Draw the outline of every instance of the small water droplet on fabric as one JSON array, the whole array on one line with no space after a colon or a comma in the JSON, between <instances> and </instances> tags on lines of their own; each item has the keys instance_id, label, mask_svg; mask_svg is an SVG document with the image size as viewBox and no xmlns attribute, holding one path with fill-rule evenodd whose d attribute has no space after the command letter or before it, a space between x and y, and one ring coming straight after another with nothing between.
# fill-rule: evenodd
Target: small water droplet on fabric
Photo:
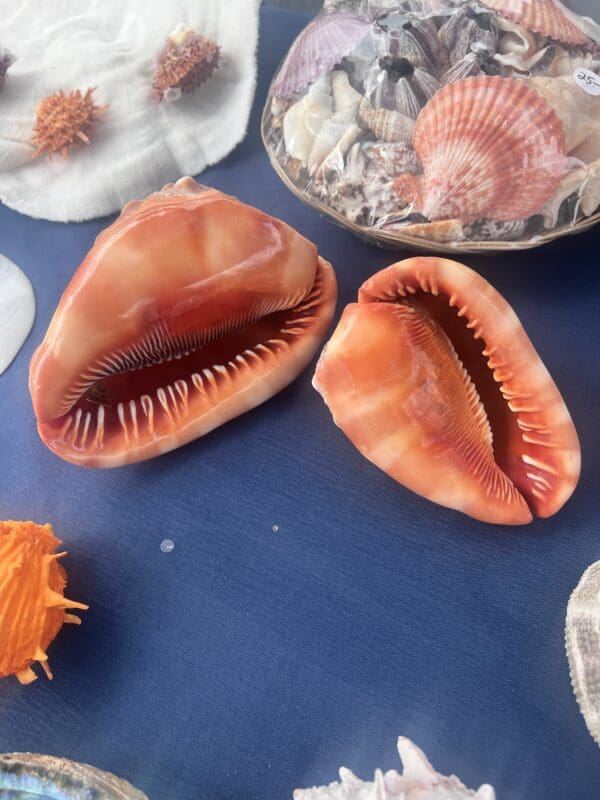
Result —
<instances>
[{"instance_id":1,"label":"small water droplet on fabric","mask_svg":"<svg viewBox=\"0 0 600 800\"><path fill-rule=\"evenodd\" d=\"M275 534L276 533L279 531L279 527L277 524L273 524L272 526L272 530Z\"/></svg>"},{"instance_id":2,"label":"small water droplet on fabric","mask_svg":"<svg viewBox=\"0 0 600 800\"><path fill-rule=\"evenodd\" d=\"M163 553L169 553L173 551L175 547L173 540L169 539L165 539L160 543L160 548Z\"/></svg>"}]
</instances>

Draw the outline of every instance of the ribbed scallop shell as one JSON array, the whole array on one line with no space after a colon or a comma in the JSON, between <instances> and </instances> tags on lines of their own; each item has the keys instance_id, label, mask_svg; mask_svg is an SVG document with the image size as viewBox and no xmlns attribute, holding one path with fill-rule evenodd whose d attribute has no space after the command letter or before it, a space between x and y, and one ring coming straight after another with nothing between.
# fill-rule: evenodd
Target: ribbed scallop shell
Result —
<instances>
[{"instance_id":1,"label":"ribbed scallop shell","mask_svg":"<svg viewBox=\"0 0 600 800\"><path fill-rule=\"evenodd\" d=\"M464 79L443 87L424 108L418 118L413 134L413 146L423 165L424 174L420 176L403 176L397 179L395 187L400 197L431 220L459 218L467 223L484 217L504 221L522 219L538 213L559 186L566 164L565 134L562 123L550 105L522 81L486 76L478 76Z\"/></svg>"},{"instance_id":2,"label":"ribbed scallop shell","mask_svg":"<svg viewBox=\"0 0 600 800\"><path fill-rule=\"evenodd\" d=\"M566 9L556 0L484 0L485 4L500 15L509 19L535 32L564 43L575 45L589 44L590 40L580 28L567 15Z\"/></svg>"},{"instance_id":3,"label":"ribbed scallop shell","mask_svg":"<svg viewBox=\"0 0 600 800\"><path fill-rule=\"evenodd\" d=\"M295 41L274 82L272 89L273 94L279 97L288 96L310 85L334 67L341 59L352 51L370 29L371 23L366 17L347 12L331 12L317 17L303 30Z\"/></svg>"},{"instance_id":4,"label":"ribbed scallop shell","mask_svg":"<svg viewBox=\"0 0 600 800\"><path fill-rule=\"evenodd\" d=\"M584 573L568 602L565 630L565 641L572 686L587 727L594 740L600 745L600 561L596 561Z\"/></svg>"},{"instance_id":5,"label":"ribbed scallop shell","mask_svg":"<svg viewBox=\"0 0 600 800\"><path fill-rule=\"evenodd\" d=\"M29 800L36 797L46 800L124 800L147 800L146 796L124 780L91 766L56 757L26 753L0 754L0 797L7 797L13 800Z\"/></svg>"}]
</instances>

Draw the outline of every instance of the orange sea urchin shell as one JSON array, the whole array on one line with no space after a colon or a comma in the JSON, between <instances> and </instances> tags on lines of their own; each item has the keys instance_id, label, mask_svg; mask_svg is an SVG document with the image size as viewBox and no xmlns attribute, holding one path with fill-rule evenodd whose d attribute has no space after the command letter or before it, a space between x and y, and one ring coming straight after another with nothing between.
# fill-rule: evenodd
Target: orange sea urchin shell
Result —
<instances>
[{"instance_id":1,"label":"orange sea urchin shell","mask_svg":"<svg viewBox=\"0 0 600 800\"><path fill-rule=\"evenodd\" d=\"M532 31L566 44L579 45L590 44L590 40L585 34L567 15L563 6L555 0L483 0L484 4L500 15Z\"/></svg>"},{"instance_id":2,"label":"orange sea urchin shell","mask_svg":"<svg viewBox=\"0 0 600 800\"><path fill-rule=\"evenodd\" d=\"M566 159L565 133L560 119L547 101L521 81L487 76L464 78L446 86L436 93L419 114L413 134L413 146L423 165L424 175L403 175L395 180L394 187L402 199L431 220L460 218L465 223L482 218L504 221L523 219L539 212L547 200L554 195L564 174Z\"/></svg>"},{"instance_id":3,"label":"orange sea urchin shell","mask_svg":"<svg viewBox=\"0 0 600 800\"><path fill-rule=\"evenodd\" d=\"M398 262L376 274L360 288L358 302L347 306L317 365L314 382L339 426L363 455L405 486L435 502L491 523L520 524L529 522L534 514L545 518L555 513L571 495L579 477L580 454L577 436L565 403L511 307L481 276L461 264L446 259L419 257Z\"/></svg>"},{"instance_id":4,"label":"orange sea urchin shell","mask_svg":"<svg viewBox=\"0 0 600 800\"><path fill-rule=\"evenodd\" d=\"M87 610L87 605L68 600L63 596L67 575L57 560L67 554L54 552L62 542L56 538L50 525L37 525L31 522L0 521L0 678L14 674L22 684L29 684L37 678L31 667L33 662L39 661L48 677L53 678L48 665L47 647L54 639L64 623L80 624L79 618L66 612L66 608Z\"/></svg>"},{"instance_id":5,"label":"orange sea urchin shell","mask_svg":"<svg viewBox=\"0 0 600 800\"><path fill-rule=\"evenodd\" d=\"M220 47L213 42L199 35L192 30L181 25L171 35L160 53L152 84L154 96L159 100L172 98L176 99L180 94L192 92L195 88L205 82L219 66L220 56Z\"/></svg>"},{"instance_id":6,"label":"orange sea urchin shell","mask_svg":"<svg viewBox=\"0 0 600 800\"><path fill-rule=\"evenodd\" d=\"M313 357L332 319L337 293L334 271L318 254L315 246L282 222L213 189L205 189L187 177L140 202L129 203L118 220L100 235L65 291L44 340L31 361L30 388L41 438L53 451L66 460L89 466L110 467L150 458L191 441L271 397L292 381Z\"/></svg>"},{"instance_id":7,"label":"orange sea urchin shell","mask_svg":"<svg viewBox=\"0 0 600 800\"><path fill-rule=\"evenodd\" d=\"M62 90L43 99L38 105L32 143L37 147L34 158L45 152L51 157L53 153L60 152L63 158L67 158L69 150L83 143L90 144L90 135L96 125L99 116L108 106L97 106L92 97L95 88L88 88L84 95L79 89L66 93Z\"/></svg>"}]
</instances>

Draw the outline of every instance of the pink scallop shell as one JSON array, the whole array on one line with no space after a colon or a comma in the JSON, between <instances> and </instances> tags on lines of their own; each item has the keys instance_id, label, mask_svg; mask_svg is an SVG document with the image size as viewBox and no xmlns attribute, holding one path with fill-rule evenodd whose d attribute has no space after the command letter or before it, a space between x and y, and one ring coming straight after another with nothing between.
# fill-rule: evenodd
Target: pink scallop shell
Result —
<instances>
[{"instance_id":1,"label":"pink scallop shell","mask_svg":"<svg viewBox=\"0 0 600 800\"><path fill-rule=\"evenodd\" d=\"M485 5L502 16L530 30L567 44L578 45L590 44L590 40L572 19L575 15L570 13L558 0L484 0Z\"/></svg>"},{"instance_id":2,"label":"pink scallop shell","mask_svg":"<svg viewBox=\"0 0 600 800\"><path fill-rule=\"evenodd\" d=\"M423 165L424 175L403 175L396 179L394 186L400 197L431 220L460 218L464 223L483 218L505 221L522 219L538 213L548 199L555 194L565 170L566 145L563 125L550 104L522 81L488 76L477 76L462 79L439 90L421 111L414 129L413 146Z\"/></svg>"},{"instance_id":3,"label":"pink scallop shell","mask_svg":"<svg viewBox=\"0 0 600 800\"><path fill-rule=\"evenodd\" d=\"M273 84L272 91L274 95L280 97L287 96L308 86L330 70L345 56L353 50L366 34L371 26L371 22L365 17L347 12L333 12L318 16L306 26L294 42Z\"/></svg>"}]
</instances>

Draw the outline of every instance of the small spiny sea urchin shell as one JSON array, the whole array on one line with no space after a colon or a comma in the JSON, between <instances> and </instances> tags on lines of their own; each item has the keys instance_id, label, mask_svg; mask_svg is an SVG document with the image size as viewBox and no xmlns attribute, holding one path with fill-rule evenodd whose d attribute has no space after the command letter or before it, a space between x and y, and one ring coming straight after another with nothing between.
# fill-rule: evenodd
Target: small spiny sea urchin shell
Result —
<instances>
[{"instance_id":1,"label":"small spiny sea urchin shell","mask_svg":"<svg viewBox=\"0 0 600 800\"><path fill-rule=\"evenodd\" d=\"M6 80L6 74L8 69L14 63L15 57L6 49L0 46L0 90L4 87Z\"/></svg>"},{"instance_id":2,"label":"small spiny sea urchin shell","mask_svg":"<svg viewBox=\"0 0 600 800\"><path fill-rule=\"evenodd\" d=\"M208 80L220 64L220 49L218 45L206 38L199 35L192 29L180 24L169 37L159 56L152 83L153 93L157 100L176 100L183 94L189 93Z\"/></svg>"},{"instance_id":3,"label":"small spiny sea urchin shell","mask_svg":"<svg viewBox=\"0 0 600 800\"><path fill-rule=\"evenodd\" d=\"M56 538L50 525L38 525L32 522L0 521L0 678L14 674L22 684L32 683L37 677L30 666L36 661L40 663L48 678L52 678L48 663L47 648L65 623L80 624L80 619L65 610L70 609L87 610L88 606L65 598L66 573L57 561L67 554L55 552L61 542ZM15 608L20 608L19 614L15 615Z\"/></svg>"},{"instance_id":4,"label":"small spiny sea urchin shell","mask_svg":"<svg viewBox=\"0 0 600 800\"><path fill-rule=\"evenodd\" d=\"M50 158L55 153L60 152L63 158L67 158L69 150L83 143L90 144L90 135L95 127L99 115L109 107L96 105L92 97L95 88L88 88L84 95L79 89L67 93L61 90L54 94L46 97L38 104L32 142L36 149L34 158L46 152Z\"/></svg>"},{"instance_id":5,"label":"small spiny sea urchin shell","mask_svg":"<svg viewBox=\"0 0 600 800\"><path fill-rule=\"evenodd\" d=\"M26 753L0 754L0 797L7 797L13 800L30 800L34 797L46 800L124 800L147 800L146 796L124 780L91 766L56 757Z\"/></svg>"},{"instance_id":6,"label":"small spiny sea urchin shell","mask_svg":"<svg viewBox=\"0 0 600 800\"><path fill-rule=\"evenodd\" d=\"M404 202L414 202L414 208L431 220L460 218L467 223L484 217L504 221L522 219L537 213L558 188L565 169L566 149L564 128L552 105L522 81L485 76L466 78L444 86L420 113L413 134L413 146L423 165L423 176L400 176L394 186Z\"/></svg>"},{"instance_id":7,"label":"small spiny sea urchin shell","mask_svg":"<svg viewBox=\"0 0 600 800\"><path fill-rule=\"evenodd\" d=\"M570 597L567 609L565 629L565 641L572 686L587 727L594 740L600 745L600 560L587 568Z\"/></svg>"}]
</instances>

